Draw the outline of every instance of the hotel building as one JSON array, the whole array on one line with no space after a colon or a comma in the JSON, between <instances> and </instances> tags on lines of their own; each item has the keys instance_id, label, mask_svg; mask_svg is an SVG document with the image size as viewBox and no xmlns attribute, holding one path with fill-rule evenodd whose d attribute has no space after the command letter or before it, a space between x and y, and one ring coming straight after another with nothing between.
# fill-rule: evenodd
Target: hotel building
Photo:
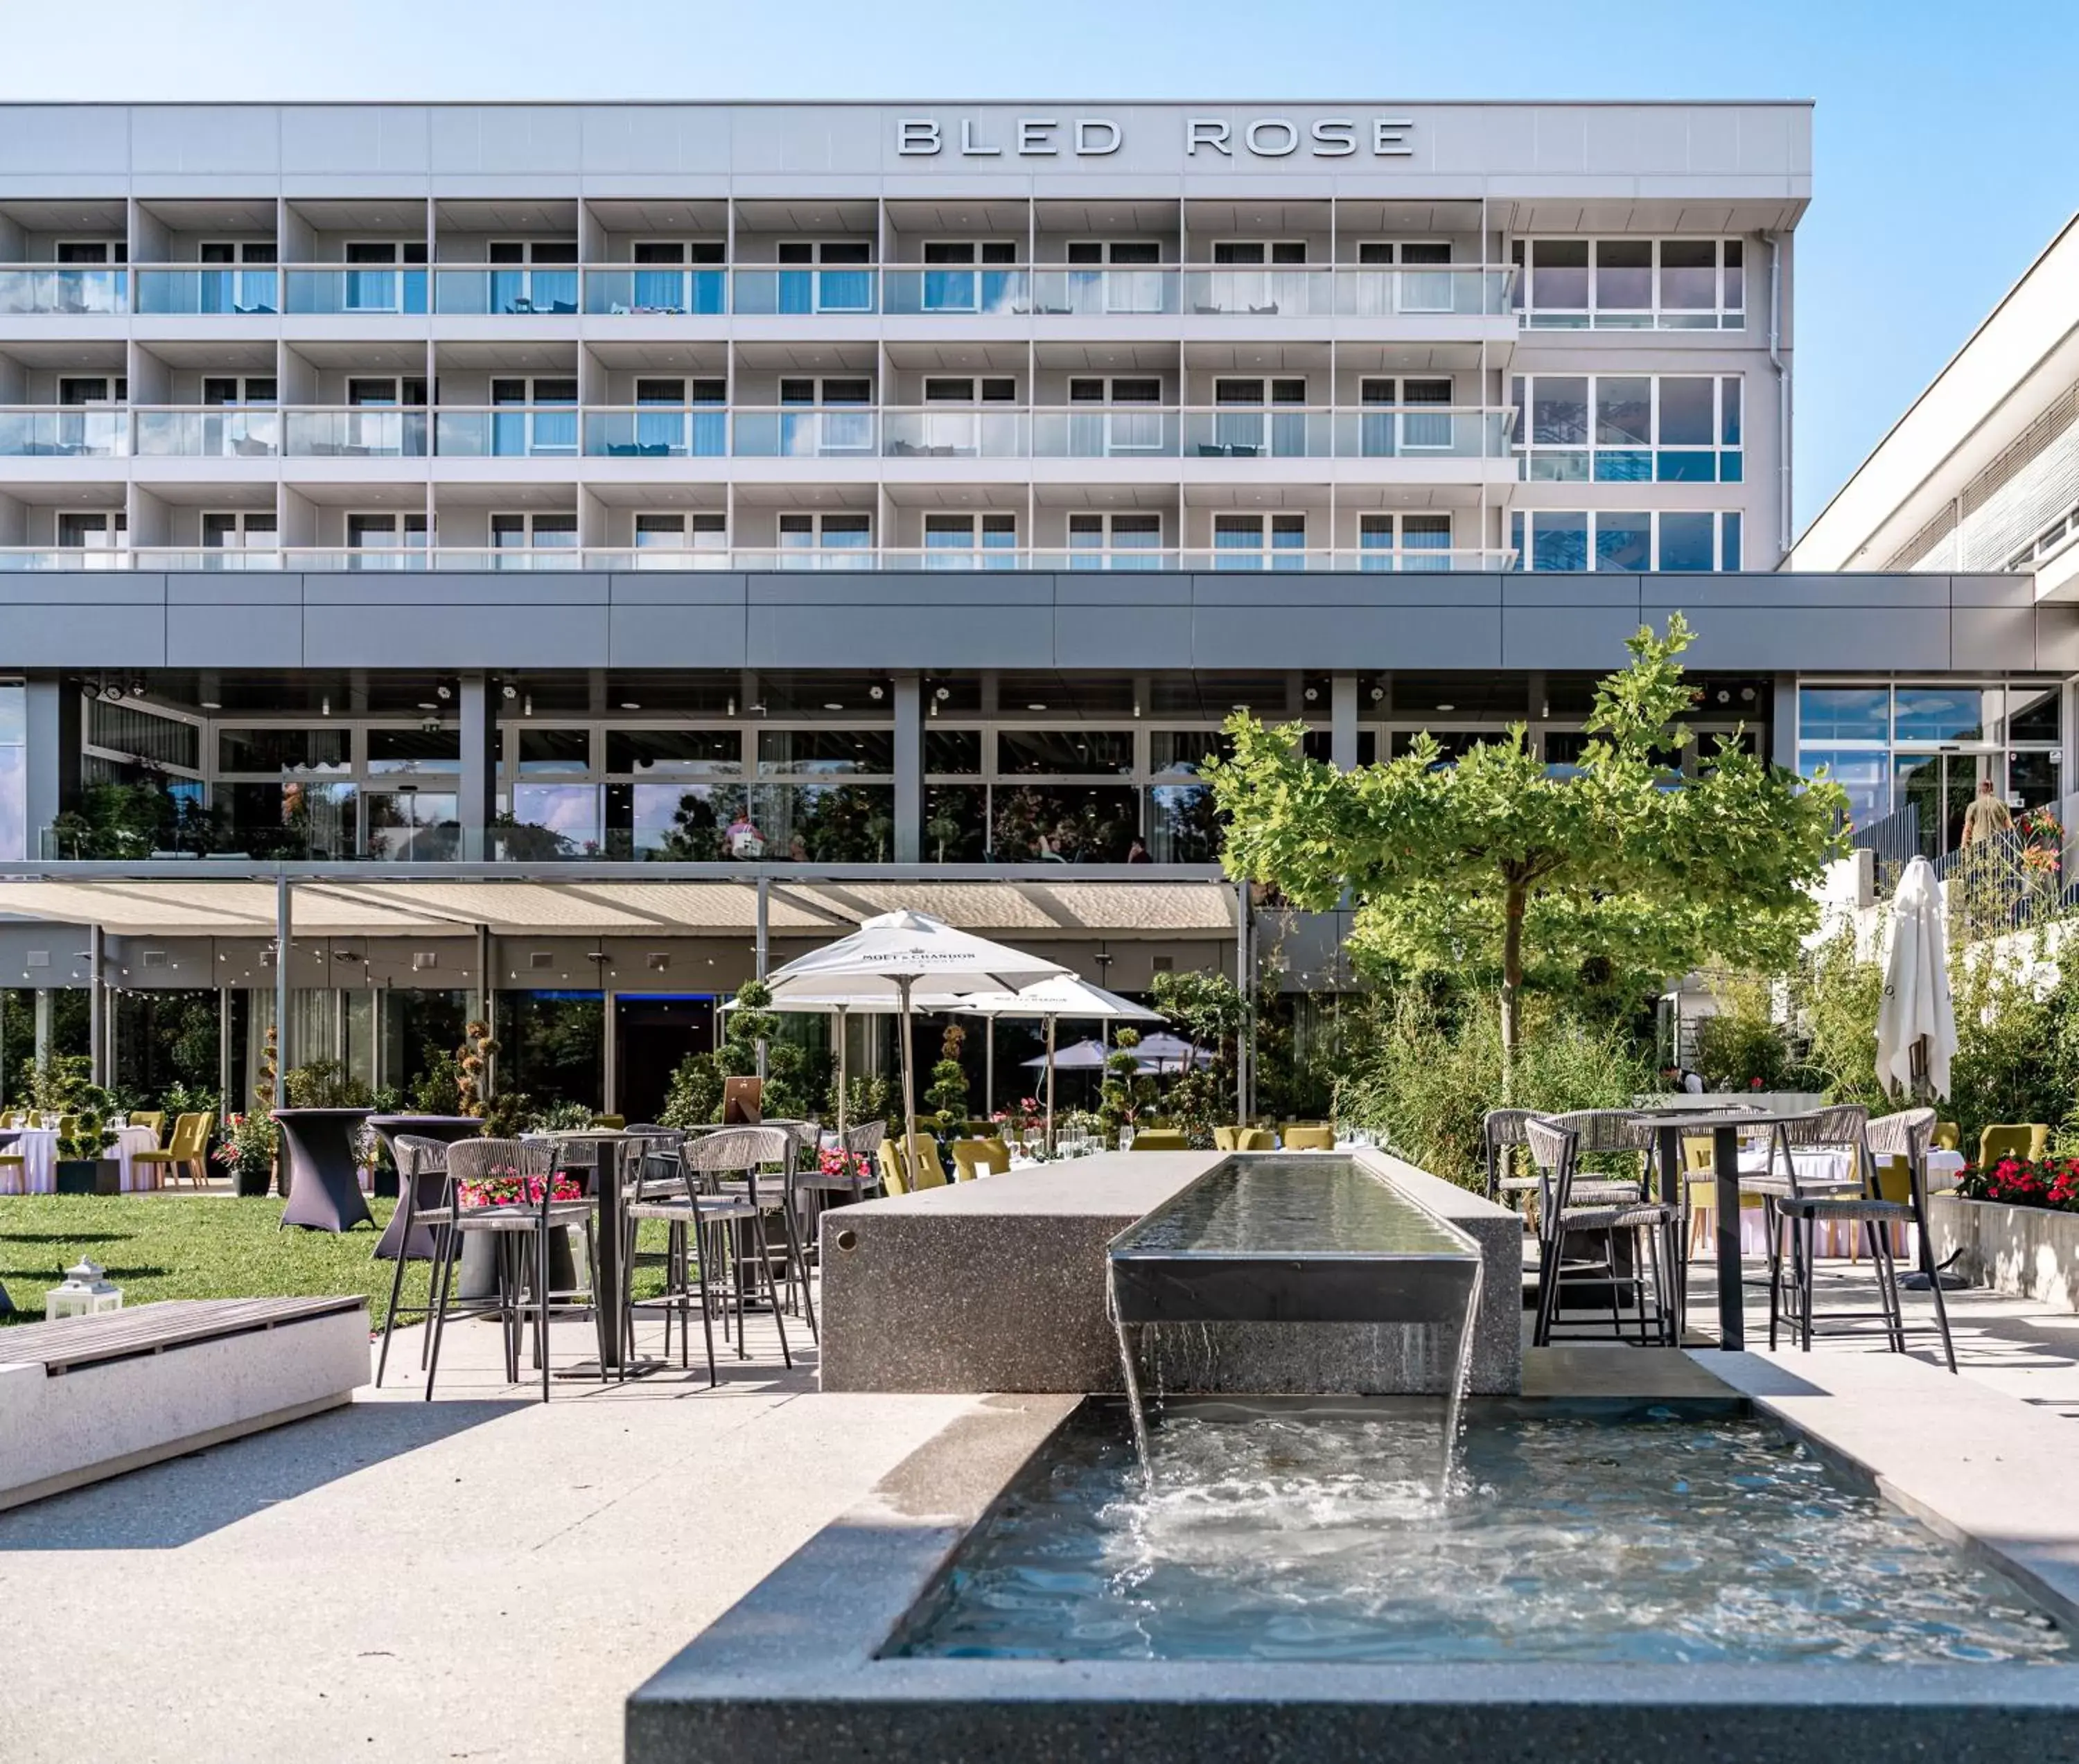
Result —
<instances>
[{"instance_id":1,"label":"hotel building","mask_svg":"<svg viewBox=\"0 0 2079 1764\"><path fill-rule=\"evenodd\" d=\"M1884 705L1884 785L1920 749L1963 750L2024 801L2052 796L2072 734L2061 680L2079 664L2079 617L1998 558L1843 558L1788 572L1796 230L1810 196L1810 109L1803 104L1410 104L12 106L0 108L0 861L18 922L0 932L0 984L35 992L44 1045L59 993L83 989L103 1068L158 992L218 993L226 1076L252 1070L260 1025L285 1004L296 1052L395 1079L440 998L498 1008L516 1046L548 1001L593 1001L608 1097L646 1113L676 1052L709 1033L709 997L897 898L1060 952L1091 978L1133 992L1165 967L1260 965L1264 930L1216 867L1218 833L1195 771L1232 707L1304 721L1320 756L1352 765L1433 730L1447 748L1521 720L1555 766L1571 759L1593 683L1641 621L1691 619L1702 731L1735 728L1787 764L1835 755L1844 692ZM1341 983L1334 918L1278 927L1285 986ZM176 805L137 827L138 790Z\"/></svg>"}]
</instances>

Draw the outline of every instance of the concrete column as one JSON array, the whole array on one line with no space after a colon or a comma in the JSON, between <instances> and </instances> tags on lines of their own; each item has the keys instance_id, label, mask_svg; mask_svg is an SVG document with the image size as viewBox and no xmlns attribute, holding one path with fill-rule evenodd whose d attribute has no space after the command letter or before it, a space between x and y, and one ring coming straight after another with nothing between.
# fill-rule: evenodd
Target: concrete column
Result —
<instances>
[{"instance_id":1,"label":"concrete column","mask_svg":"<svg viewBox=\"0 0 2079 1764\"><path fill-rule=\"evenodd\" d=\"M1338 674L1332 676L1331 684L1331 762L1341 771L1353 771L1357 764L1358 680L1355 675Z\"/></svg>"},{"instance_id":2,"label":"concrete column","mask_svg":"<svg viewBox=\"0 0 2079 1764\"><path fill-rule=\"evenodd\" d=\"M923 772L923 733L921 677L915 674L899 674L893 677L894 773L894 825L893 858L896 863L921 863L924 810Z\"/></svg>"},{"instance_id":3,"label":"concrete column","mask_svg":"<svg viewBox=\"0 0 2079 1764\"><path fill-rule=\"evenodd\" d=\"M602 1085L602 1113L610 1115L617 1112L617 993L609 988L602 992L602 1049L604 1069Z\"/></svg>"},{"instance_id":4,"label":"concrete column","mask_svg":"<svg viewBox=\"0 0 2079 1764\"><path fill-rule=\"evenodd\" d=\"M82 701L77 689L62 679L33 679L26 687L26 856L56 855L43 846L45 830L65 808L77 802L80 785Z\"/></svg>"},{"instance_id":5,"label":"concrete column","mask_svg":"<svg viewBox=\"0 0 2079 1764\"><path fill-rule=\"evenodd\" d=\"M34 1058L40 1066L50 1059L52 1034L52 996L49 989L40 988L36 990L34 996Z\"/></svg>"},{"instance_id":6,"label":"concrete column","mask_svg":"<svg viewBox=\"0 0 2079 1764\"><path fill-rule=\"evenodd\" d=\"M458 694L458 712L461 739L458 805L460 855L464 860L483 860L492 856L490 833L496 817L497 724L492 714L487 679L482 674L466 674L460 677Z\"/></svg>"},{"instance_id":7,"label":"concrete column","mask_svg":"<svg viewBox=\"0 0 2079 1764\"><path fill-rule=\"evenodd\" d=\"M1779 673L1774 677L1768 759L1773 763L1794 771L1797 766L1797 675L1788 673Z\"/></svg>"},{"instance_id":8,"label":"concrete column","mask_svg":"<svg viewBox=\"0 0 2079 1764\"><path fill-rule=\"evenodd\" d=\"M90 996L90 1082L97 1086L104 1085L107 1079L105 1062L105 993L102 974L105 954L105 932L98 923L89 926Z\"/></svg>"}]
</instances>

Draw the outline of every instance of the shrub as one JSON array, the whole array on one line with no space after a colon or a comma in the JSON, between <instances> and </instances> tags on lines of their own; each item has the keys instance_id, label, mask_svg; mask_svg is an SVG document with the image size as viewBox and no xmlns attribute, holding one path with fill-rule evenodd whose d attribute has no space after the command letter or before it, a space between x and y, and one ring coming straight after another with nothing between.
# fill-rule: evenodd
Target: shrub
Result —
<instances>
[{"instance_id":1,"label":"shrub","mask_svg":"<svg viewBox=\"0 0 2079 1764\"><path fill-rule=\"evenodd\" d=\"M1717 1092L1789 1089L1796 1064L1787 1033L1774 1018L1770 985L1766 980L1746 976L1726 983L1716 990L1717 1014L1704 1018L1696 1026L1694 1064L1707 1089Z\"/></svg>"},{"instance_id":2,"label":"shrub","mask_svg":"<svg viewBox=\"0 0 2079 1764\"><path fill-rule=\"evenodd\" d=\"M719 1118L723 1096L723 1077L716 1055L710 1051L688 1055L673 1072L668 1085L666 1100L659 1114L659 1124L669 1127L684 1129L713 1123Z\"/></svg>"}]
</instances>

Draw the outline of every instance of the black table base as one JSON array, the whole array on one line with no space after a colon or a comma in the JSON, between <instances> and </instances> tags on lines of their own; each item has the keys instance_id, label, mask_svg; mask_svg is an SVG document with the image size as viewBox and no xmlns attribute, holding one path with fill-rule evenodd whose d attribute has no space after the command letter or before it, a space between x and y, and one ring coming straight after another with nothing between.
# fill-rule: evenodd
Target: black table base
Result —
<instances>
[{"instance_id":1,"label":"black table base","mask_svg":"<svg viewBox=\"0 0 2079 1764\"><path fill-rule=\"evenodd\" d=\"M358 1130L373 1111L365 1108L287 1110L276 1111L274 1118L279 1131L283 1164L288 1173L288 1198L280 1223L340 1233L373 1219L358 1184Z\"/></svg>"}]
</instances>

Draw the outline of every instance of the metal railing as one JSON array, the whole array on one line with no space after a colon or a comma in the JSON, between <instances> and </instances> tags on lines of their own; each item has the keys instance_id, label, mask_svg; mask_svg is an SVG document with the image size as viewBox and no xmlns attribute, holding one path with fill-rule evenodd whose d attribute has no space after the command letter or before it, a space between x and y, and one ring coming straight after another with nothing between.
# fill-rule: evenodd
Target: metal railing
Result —
<instances>
[{"instance_id":1,"label":"metal railing","mask_svg":"<svg viewBox=\"0 0 2079 1764\"><path fill-rule=\"evenodd\" d=\"M1849 843L1851 849L1870 851L1873 855L1876 886L1880 893L1889 894L1908 863L1923 851L1918 805L1909 802L1882 818L1851 830Z\"/></svg>"},{"instance_id":2,"label":"metal railing","mask_svg":"<svg viewBox=\"0 0 2079 1764\"><path fill-rule=\"evenodd\" d=\"M723 547L691 542L683 546L427 546L419 544L250 549L150 546L0 547L0 574L116 570L287 571L366 572L496 570L699 570L849 571L1334 571L1406 574L1504 571L1513 567L1512 550L1411 546L1293 547L1224 543L1210 549L1127 546L1044 548L942 543L893 548L839 544Z\"/></svg>"},{"instance_id":3,"label":"metal railing","mask_svg":"<svg viewBox=\"0 0 2079 1764\"><path fill-rule=\"evenodd\" d=\"M873 264L513 265L453 262L426 264L0 265L0 314L279 316L1144 316L1227 318L1382 318L1505 316L1513 311L1517 272L1512 265L945 265ZM1634 315L1537 309L1525 323L1560 327L1737 328L1742 316L1700 312Z\"/></svg>"}]
</instances>

